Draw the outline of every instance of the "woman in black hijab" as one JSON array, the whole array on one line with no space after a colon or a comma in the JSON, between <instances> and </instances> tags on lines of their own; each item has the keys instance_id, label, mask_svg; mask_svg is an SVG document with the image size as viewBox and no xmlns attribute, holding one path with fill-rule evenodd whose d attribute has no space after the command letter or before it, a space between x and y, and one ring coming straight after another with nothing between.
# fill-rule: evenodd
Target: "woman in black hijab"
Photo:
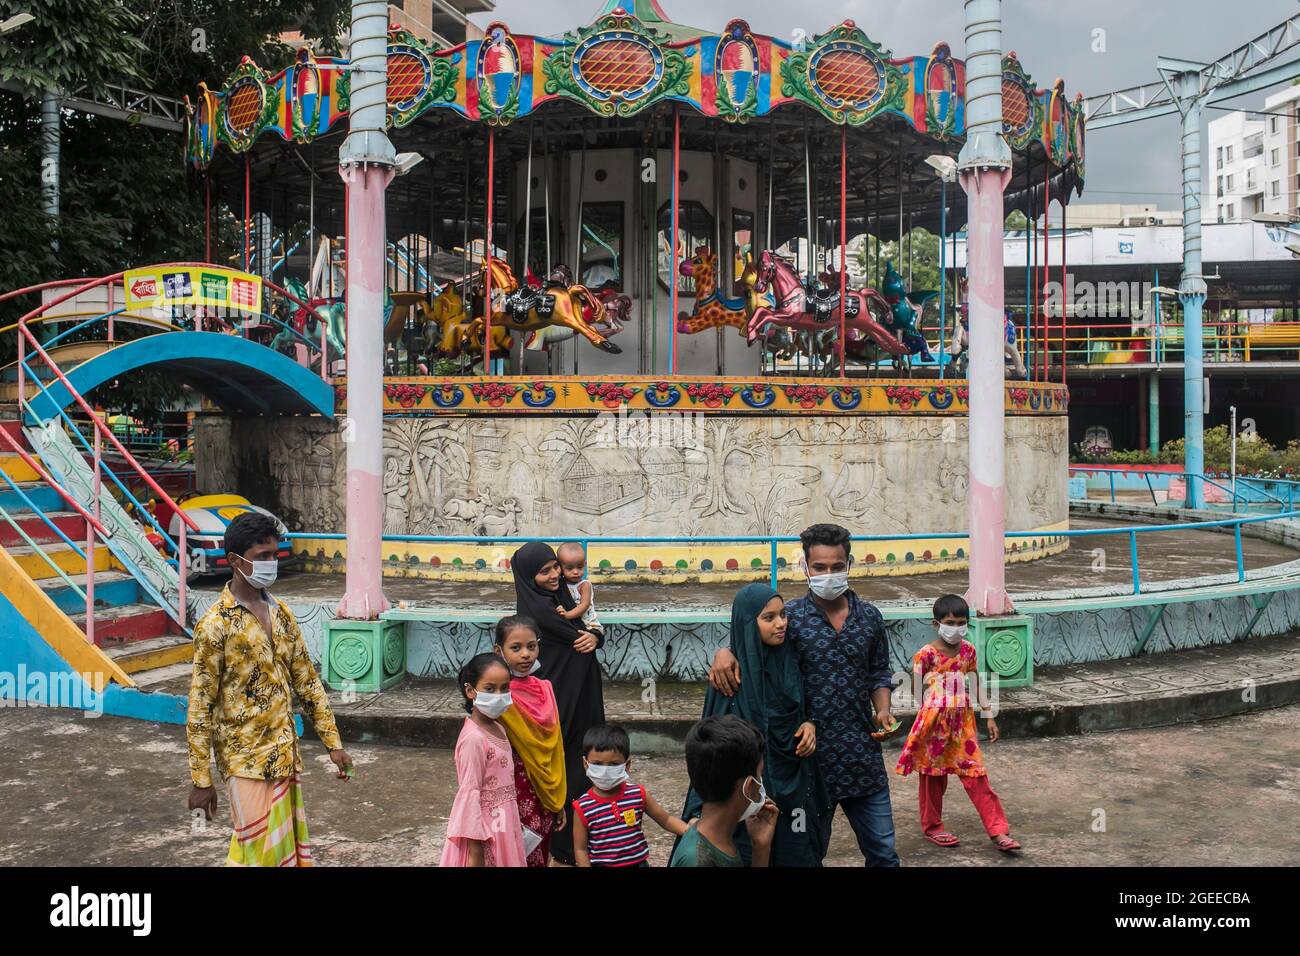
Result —
<instances>
[{"instance_id":1,"label":"woman in black hijab","mask_svg":"<svg viewBox=\"0 0 1300 956\"><path fill-rule=\"evenodd\" d=\"M553 832L550 846L553 857L562 864L575 865L572 845L572 802L589 788L583 765L582 741L588 729L605 721L600 668L594 653L605 641L601 629L588 629L558 613L557 608L573 609L577 605L567 587L562 586L559 564L554 550L543 542L532 542L516 550L511 560L517 599L517 614L529 617L537 624L540 636L539 669L535 676L552 682L557 702L564 749L568 795L567 819L564 829Z\"/></svg>"}]
</instances>

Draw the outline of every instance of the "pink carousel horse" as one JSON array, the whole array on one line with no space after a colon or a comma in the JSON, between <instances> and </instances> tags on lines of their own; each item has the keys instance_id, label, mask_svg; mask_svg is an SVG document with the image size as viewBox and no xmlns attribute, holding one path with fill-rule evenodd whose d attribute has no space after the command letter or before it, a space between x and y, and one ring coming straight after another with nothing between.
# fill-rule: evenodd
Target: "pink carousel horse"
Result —
<instances>
[{"instance_id":1,"label":"pink carousel horse","mask_svg":"<svg viewBox=\"0 0 1300 956\"><path fill-rule=\"evenodd\" d=\"M769 250L764 250L760 256L755 290L761 295L771 288L776 298L776 309L761 305L756 308L747 325L747 338L751 344L763 335L765 329L773 324L794 332L815 332L838 329L841 321L840 297L838 287L827 289L825 294L809 295L796 270ZM908 354L908 350L875 316L890 316L889 304L873 289L846 289L845 326L850 342L866 339L891 356L899 357Z\"/></svg>"}]
</instances>

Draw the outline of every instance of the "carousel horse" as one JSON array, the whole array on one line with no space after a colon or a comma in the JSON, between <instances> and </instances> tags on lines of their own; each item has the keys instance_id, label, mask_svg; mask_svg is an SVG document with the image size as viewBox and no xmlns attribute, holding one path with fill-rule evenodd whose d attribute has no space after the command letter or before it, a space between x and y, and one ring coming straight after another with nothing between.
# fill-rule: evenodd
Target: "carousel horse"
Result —
<instances>
[{"instance_id":1,"label":"carousel horse","mask_svg":"<svg viewBox=\"0 0 1300 956\"><path fill-rule=\"evenodd\" d=\"M499 258L489 256L487 262L493 291L503 293L503 311L493 314L494 331L499 320L502 328L523 332L536 330L555 325L563 326L584 337L595 347L612 354L621 354L622 349L608 340L584 316L584 307L590 308L593 316L604 317L604 305L594 293L581 284L561 285L562 277L556 282L555 272L544 290L528 284L521 286L507 264Z\"/></svg>"},{"instance_id":2,"label":"carousel horse","mask_svg":"<svg viewBox=\"0 0 1300 956\"><path fill-rule=\"evenodd\" d=\"M592 320L590 308L584 307L583 314L585 319L599 332L608 338L623 332L626 324L631 318L632 299L625 294L612 290L604 290L597 294L604 306L604 314L602 318ZM549 326L530 332L525 340L525 348L530 351L546 351L553 345L572 339L577 335L575 331L564 326Z\"/></svg>"},{"instance_id":3,"label":"carousel horse","mask_svg":"<svg viewBox=\"0 0 1300 956\"><path fill-rule=\"evenodd\" d=\"M285 289L298 299L308 303L310 308L298 306L291 312L287 323L294 330L281 329L271 341L268 347L283 352L287 348L302 344L301 336L316 345L320 344L323 325L327 345L341 358L346 354L346 311L344 302L320 298L309 298L305 285L295 277L285 280ZM393 307L391 297L386 294L385 305L385 322L389 316Z\"/></svg>"},{"instance_id":4,"label":"carousel horse","mask_svg":"<svg viewBox=\"0 0 1300 956\"><path fill-rule=\"evenodd\" d=\"M968 363L970 338L969 329L968 304L963 302L959 308L959 319L954 328L950 352L959 370L964 374ZM1015 377L1023 380L1028 378L1028 373L1017 347L1017 330L1010 310L1004 310L1004 358L1012 367Z\"/></svg>"},{"instance_id":5,"label":"carousel horse","mask_svg":"<svg viewBox=\"0 0 1300 956\"><path fill-rule=\"evenodd\" d=\"M717 286L717 258L706 246L697 247L694 257L683 260L679 267L680 274L694 279L695 293L694 312L678 314L676 330L679 334L692 334L712 328L729 327L744 329L752 312L748 296L736 299L728 298L721 295Z\"/></svg>"},{"instance_id":6,"label":"carousel horse","mask_svg":"<svg viewBox=\"0 0 1300 956\"><path fill-rule=\"evenodd\" d=\"M841 311L839 289L825 288L810 295L794 268L766 249L760 255L757 279L754 289L761 294L773 290L778 306L759 306L753 313L747 325L747 338L751 344L772 324L798 331L813 332L838 329ZM892 356L901 356L908 353L908 348L886 329L874 316L888 312L888 306L878 292L871 289L850 290L846 291L844 320L850 341L864 337Z\"/></svg>"},{"instance_id":7,"label":"carousel horse","mask_svg":"<svg viewBox=\"0 0 1300 956\"><path fill-rule=\"evenodd\" d=\"M934 361L926 342L917 325L925 303L940 293L936 292L915 293L907 290L903 278L894 268L892 263L886 263L886 274L882 290L884 298L888 304L893 319L890 330L903 342L908 353L914 355L919 354L926 363Z\"/></svg>"},{"instance_id":8,"label":"carousel horse","mask_svg":"<svg viewBox=\"0 0 1300 956\"><path fill-rule=\"evenodd\" d=\"M462 353L477 354L483 351L483 320L479 318L471 319L467 314L464 302L453 286L449 284L423 311L426 341L438 343L437 351L443 357L453 357ZM509 331L494 324L492 331L492 346L494 350L508 351L513 344Z\"/></svg>"}]
</instances>

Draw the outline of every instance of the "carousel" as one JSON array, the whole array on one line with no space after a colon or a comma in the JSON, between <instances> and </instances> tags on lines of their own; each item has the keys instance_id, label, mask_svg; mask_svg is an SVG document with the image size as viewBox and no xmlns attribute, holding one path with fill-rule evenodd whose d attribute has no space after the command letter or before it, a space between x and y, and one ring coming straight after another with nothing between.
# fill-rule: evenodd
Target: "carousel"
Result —
<instances>
[{"instance_id":1,"label":"carousel","mask_svg":"<svg viewBox=\"0 0 1300 956\"><path fill-rule=\"evenodd\" d=\"M480 536L483 542L394 542L386 574L463 575L499 570L502 550L487 540L515 535L656 536L679 542L594 544L593 571L697 577L766 568L766 549L718 537L784 534L814 520L835 520L863 533L901 535L859 559L859 569L891 573L959 566L967 555L962 541L901 537L965 527L964 286L950 264L967 205L953 170L965 133L965 66L945 42L920 55L896 55L851 21L793 40L760 34L739 18L717 33L670 21L656 0L610 0L590 24L547 36L522 35L494 22L481 38L446 50L393 27L387 41L387 105L398 175L387 189L387 292L384 311L384 526L387 536ZM200 86L190 117L187 158L207 210L206 261L236 261L296 293L282 307L297 336L268 327L265 338L339 385L346 377L347 222L338 159L354 76L346 61L301 51L293 63L273 73L246 59L218 90ZM1021 559L1064 549L1067 390L1051 359L1065 331L1032 307L1007 321L1008 528L1042 533L1013 545ZM1004 130L1015 157L1005 206L1031 214L1083 190L1083 96L1068 99L1061 79L1040 90L1013 53L1003 59ZM237 472L241 443L257 444L275 476L274 508L306 530L335 533L343 525L342 437L313 422L286 440L284 425L211 421L210 458ZM913 288L910 234L922 228L939 237L942 279L936 288ZM336 541L302 542L301 554L324 570L347 563Z\"/></svg>"}]
</instances>

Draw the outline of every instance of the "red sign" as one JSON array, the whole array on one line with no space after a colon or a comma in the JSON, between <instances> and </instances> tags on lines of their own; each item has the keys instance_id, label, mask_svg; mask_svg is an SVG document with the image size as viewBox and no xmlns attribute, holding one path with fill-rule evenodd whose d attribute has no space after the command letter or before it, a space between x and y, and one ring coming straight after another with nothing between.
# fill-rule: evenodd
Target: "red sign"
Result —
<instances>
[{"instance_id":1,"label":"red sign","mask_svg":"<svg viewBox=\"0 0 1300 956\"><path fill-rule=\"evenodd\" d=\"M146 299L158 297L157 279L151 277L147 277L138 279L132 282L130 288L132 296L138 299Z\"/></svg>"},{"instance_id":2,"label":"red sign","mask_svg":"<svg viewBox=\"0 0 1300 956\"><path fill-rule=\"evenodd\" d=\"M257 283L238 279L232 279L230 293L230 300L232 305L237 307L256 308L259 304L259 291Z\"/></svg>"}]
</instances>

